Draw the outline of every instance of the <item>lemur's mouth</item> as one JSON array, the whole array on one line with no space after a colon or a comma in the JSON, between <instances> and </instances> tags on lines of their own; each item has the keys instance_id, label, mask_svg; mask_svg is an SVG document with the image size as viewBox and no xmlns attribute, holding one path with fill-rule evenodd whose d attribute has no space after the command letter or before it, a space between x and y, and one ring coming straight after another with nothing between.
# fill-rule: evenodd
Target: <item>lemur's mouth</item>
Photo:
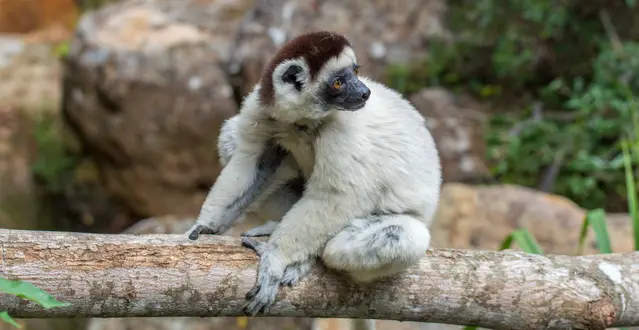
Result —
<instances>
[{"instance_id":1,"label":"lemur's mouth","mask_svg":"<svg viewBox=\"0 0 639 330\"><path fill-rule=\"evenodd\" d=\"M338 108L339 110L348 111L353 111L361 109L365 107L366 103L367 102L361 102L352 105L344 106L339 106Z\"/></svg>"}]
</instances>

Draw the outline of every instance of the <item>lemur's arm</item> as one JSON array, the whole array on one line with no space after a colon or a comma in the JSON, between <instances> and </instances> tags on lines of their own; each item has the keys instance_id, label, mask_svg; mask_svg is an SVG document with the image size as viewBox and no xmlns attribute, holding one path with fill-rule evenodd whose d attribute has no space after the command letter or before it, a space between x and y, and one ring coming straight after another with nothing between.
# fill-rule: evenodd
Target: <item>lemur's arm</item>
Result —
<instances>
[{"instance_id":1,"label":"lemur's arm","mask_svg":"<svg viewBox=\"0 0 639 330\"><path fill-rule=\"evenodd\" d=\"M238 146L229 162L221 171L215 183L209 192L202 207L195 225L188 231L189 239L193 240L197 239L200 233L216 234L224 231L229 228L232 224L262 192L266 184L280 165L287 154L283 149L268 143L247 142Z\"/></svg>"},{"instance_id":2,"label":"lemur's arm","mask_svg":"<svg viewBox=\"0 0 639 330\"><path fill-rule=\"evenodd\" d=\"M321 148L316 156L316 162L301 199L286 214L279 225L271 235L268 243L262 243L247 237L243 237L243 244L255 250L260 256L260 261L257 281L254 287L247 295L248 302L244 309L247 314L253 315L266 310L273 302L278 290L278 285L287 268L306 261L319 255L326 243L365 210L371 209L374 202L374 179L361 171L362 165L357 163L356 158L348 156L347 145L328 141L326 148ZM350 149L351 155L356 152Z\"/></svg>"}]
</instances>

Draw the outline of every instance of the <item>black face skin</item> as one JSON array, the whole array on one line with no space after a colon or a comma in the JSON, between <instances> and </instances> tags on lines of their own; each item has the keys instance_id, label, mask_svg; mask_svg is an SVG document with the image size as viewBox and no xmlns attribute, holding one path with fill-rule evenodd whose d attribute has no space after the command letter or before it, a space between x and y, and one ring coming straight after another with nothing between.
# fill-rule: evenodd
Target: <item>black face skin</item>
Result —
<instances>
[{"instance_id":1,"label":"black face skin","mask_svg":"<svg viewBox=\"0 0 639 330\"><path fill-rule=\"evenodd\" d=\"M345 68L336 72L333 76L326 81L321 95L324 102L330 106L335 106L338 110L354 111L363 108L370 95L371 91L363 82L359 80L355 71L359 67L355 66L351 68Z\"/></svg>"}]
</instances>

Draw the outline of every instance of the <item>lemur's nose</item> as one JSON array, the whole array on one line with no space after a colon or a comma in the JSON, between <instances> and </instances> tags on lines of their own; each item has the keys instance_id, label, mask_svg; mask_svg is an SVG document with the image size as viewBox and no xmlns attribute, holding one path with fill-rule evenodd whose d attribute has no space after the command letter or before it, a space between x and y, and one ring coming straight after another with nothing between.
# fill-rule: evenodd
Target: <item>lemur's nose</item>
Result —
<instances>
[{"instance_id":1,"label":"lemur's nose","mask_svg":"<svg viewBox=\"0 0 639 330\"><path fill-rule=\"evenodd\" d=\"M370 96L371 92L366 86L361 96L363 100L367 100Z\"/></svg>"}]
</instances>

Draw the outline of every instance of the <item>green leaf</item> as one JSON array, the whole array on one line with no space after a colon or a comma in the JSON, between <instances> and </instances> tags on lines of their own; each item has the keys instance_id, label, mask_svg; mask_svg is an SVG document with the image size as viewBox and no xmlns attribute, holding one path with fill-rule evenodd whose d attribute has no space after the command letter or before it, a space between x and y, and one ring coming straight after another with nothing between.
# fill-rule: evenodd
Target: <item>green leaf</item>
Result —
<instances>
[{"instance_id":1,"label":"green leaf","mask_svg":"<svg viewBox=\"0 0 639 330\"><path fill-rule=\"evenodd\" d=\"M21 326L9 315L7 311L2 311L4 312L0 312L0 319L18 328L21 328Z\"/></svg>"},{"instance_id":2,"label":"green leaf","mask_svg":"<svg viewBox=\"0 0 639 330\"><path fill-rule=\"evenodd\" d=\"M577 255L582 255L586 236L587 236L588 228L588 217L586 216L585 215L583 221L579 236L578 246L577 251Z\"/></svg>"},{"instance_id":3,"label":"green leaf","mask_svg":"<svg viewBox=\"0 0 639 330\"><path fill-rule=\"evenodd\" d=\"M586 216L588 224L590 225L595 233L596 239L599 249L601 253L612 253L609 237L605 220L605 213L603 209L600 208L589 211Z\"/></svg>"},{"instance_id":4,"label":"green leaf","mask_svg":"<svg viewBox=\"0 0 639 330\"><path fill-rule=\"evenodd\" d=\"M499 250L503 250L508 249L510 248L513 242L513 235L512 233L506 237L502 243L499 249Z\"/></svg>"},{"instance_id":5,"label":"green leaf","mask_svg":"<svg viewBox=\"0 0 639 330\"><path fill-rule=\"evenodd\" d=\"M0 278L0 291L15 295L35 302L47 309L55 307L63 307L70 306L70 304L60 302L43 290L29 283L18 280L8 280L4 278Z\"/></svg>"},{"instance_id":6,"label":"green leaf","mask_svg":"<svg viewBox=\"0 0 639 330\"><path fill-rule=\"evenodd\" d=\"M637 198L634 178L632 172L631 157L627 141L621 141L622 148L625 172L626 189L627 189L628 206L631 217L633 229L634 242L635 250L639 250L639 209L637 203Z\"/></svg>"},{"instance_id":7,"label":"green leaf","mask_svg":"<svg viewBox=\"0 0 639 330\"><path fill-rule=\"evenodd\" d=\"M528 253L539 254L544 254L543 249L541 248L536 240L528 230L524 228L512 232L501 244L500 250L509 249L513 242L516 242L522 250Z\"/></svg>"}]
</instances>

